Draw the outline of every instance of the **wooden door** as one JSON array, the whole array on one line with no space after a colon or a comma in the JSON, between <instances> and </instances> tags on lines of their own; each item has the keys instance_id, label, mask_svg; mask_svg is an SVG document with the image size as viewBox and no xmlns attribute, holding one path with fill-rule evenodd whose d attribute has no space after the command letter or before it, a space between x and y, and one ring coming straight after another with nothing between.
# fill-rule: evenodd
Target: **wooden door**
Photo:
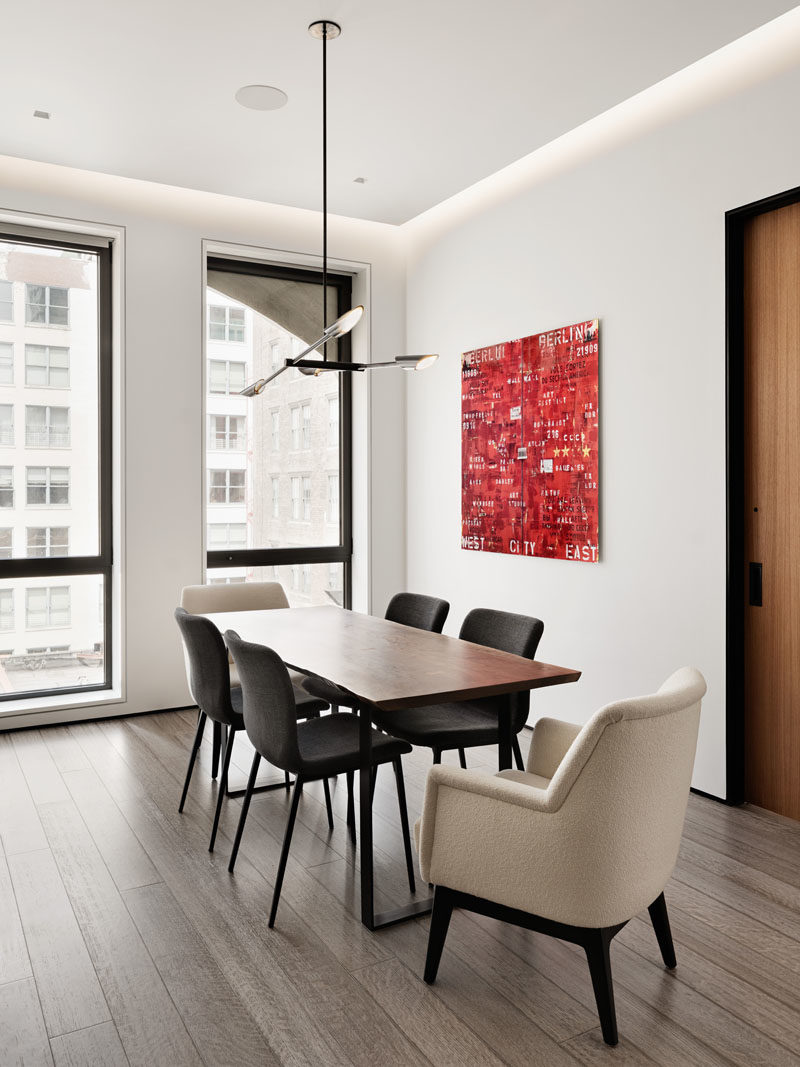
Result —
<instances>
[{"instance_id":1,"label":"wooden door","mask_svg":"<svg viewBox=\"0 0 800 1067\"><path fill-rule=\"evenodd\" d=\"M794 819L800 819L800 202L759 215L747 222L743 246L745 539L748 564L742 582L745 604L745 800Z\"/></svg>"}]
</instances>

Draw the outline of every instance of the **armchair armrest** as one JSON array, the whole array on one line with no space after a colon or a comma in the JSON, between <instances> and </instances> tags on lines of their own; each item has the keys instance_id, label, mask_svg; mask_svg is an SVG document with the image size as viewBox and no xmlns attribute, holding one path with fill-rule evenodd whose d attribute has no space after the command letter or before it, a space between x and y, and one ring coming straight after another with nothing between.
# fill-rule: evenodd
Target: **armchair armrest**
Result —
<instances>
[{"instance_id":1,"label":"armchair armrest","mask_svg":"<svg viewBox=\"0 0 800 1067\"><path fill-rule=\"evenodd\" d=\"M531 773L552 779L564 757L583 727L578 725L549 718L541 718L535 725L527 769Z\"/></svg>"}]
</instances>

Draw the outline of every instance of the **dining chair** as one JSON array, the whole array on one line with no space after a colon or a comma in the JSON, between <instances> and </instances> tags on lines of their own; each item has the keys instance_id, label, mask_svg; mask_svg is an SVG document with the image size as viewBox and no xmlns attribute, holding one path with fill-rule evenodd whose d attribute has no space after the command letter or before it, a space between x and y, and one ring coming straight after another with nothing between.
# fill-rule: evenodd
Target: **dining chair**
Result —
<instances>
[{"instance_id":1,"label":"dining chair","mask_svg":"<svg viewBox=\"0 0 800 1067\"><path fill-rule=\"evenodd\" d=\"M285 664L274 651L262 645L244 641L233 631L226 631L224 638L237 666L242 687L244 724L255 753L228 869L233 872L249 808L252 791L261 758L296 776L274 889L268 926L274 926L299 801L305 783L322 779L327 791L327 778L342 773L352 773L360 768L359 718L351 713L341 713L298 722L294 693ZM411 751L411 745L372 729L372 768L391 762L395 773L409 888L416 892L401 757Z\"/></svg>"},{"instance_id":2,"label":"dining chair","mask_svg":"<svg viewBox=\"0 0 800 1067\"><path fill-rule=\"evenodd\" d=\"M184 587L181 594L181 607L192 614L202 614L214 612L281 609L291 607L280 582L271 581L205 585L193 585ZM212 778L216 778L223 741L223 724L214 721L212 740ZM303 703L308 699L305 693L299 688L304 676L290 670L290 674L297 689L297 703ZM231 686L239 685L234 665L229 655L229 666L231 673ZM186 668L188 681L189 671L187 659ZM241 795L237 789L234 795Z\"/></svg>"},{"instance_id":3,"label":"dining chair","mask_svg":"<svg viewBox=\"0 0 800 1067\"><path fill-rule=\"evenodd\" d=\"M433 767L428 775L422 816L415 827L422 877L435 886L424 979L434 983L454 906L578 944L586 953L605 1042L612 1045L618 1041L609 949L613 938L638 912L648 909L665 965L674 969L676 962L664 893L678 854L692 773L705 680L695 668L684 668L674 673L654 695L618 701L596 712L583 727L545 718L536 723L526 771L507 770L493 776L451 767Z\"/></svg>"},{"instance_id":4,"label":"dining chair","mask_svg":"<svg viewBox=\"0 0 800 1067\"><path fill-rule=\"evenodd\" d=\"M517 765L521 770L523 763L517 734L525 727L529 711L530 695L527 691L522 693L392 711L375 708L371 710L372 721L380 728L415 745L432 748L434 765L440 763L443 750L458 749L461 767L466 767L465 750L469 747L499 744L499 711L510 702L511 710L512 748ZM459 639L508 652L529 659L534 659L544 628L543 621L532 617L492 609L478 608L469 612L465 618L459 634Z\"/></svg>"},{"instance_id":5,"label":"dining chair","mask_svg":"<svg viewBox=\"0 0 800 1067\"><path fill-rule=\"evenodd\" d=\"M191 693L198 707L198 721L178 810L183 811L193 771L207 719L226 728L226 733L222 757L222 767L209 850L213 852L223 799L227 793L229 767L236 733L245 729L242 714L242 691L239 685L231 686L228 656L221 634L211 621L201 615L192 615L180 606L174 613L181 635L188 663ZM302 718L316 718L328 706L324 701L307 698L301 703L295 703L296 715ZM324 784L329 827L333 829L333 818L327 780ZM290 788L290 779L286 773L286 788Z\"/></svg>"}]
</instances>

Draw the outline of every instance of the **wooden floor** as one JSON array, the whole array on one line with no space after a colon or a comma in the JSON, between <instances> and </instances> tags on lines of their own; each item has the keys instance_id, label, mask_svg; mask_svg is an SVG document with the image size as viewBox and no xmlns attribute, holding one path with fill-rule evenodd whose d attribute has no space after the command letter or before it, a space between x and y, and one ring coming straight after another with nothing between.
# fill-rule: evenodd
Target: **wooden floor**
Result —
<instances>
[{"instance_id":1,"label":"wooden floor","mask_svg":"<svg viewBox=\"0 0 800 1067\"><path fill-rule=\"evenodd\" d=\"M456 913L435 988L421 981L427 929L426 918L370 935L355 918L357 873L344 824L345 784L335 788L336 830L328 834L320 788L310 786L302 800L275 931L267 930L266 916L287 806L283 791L255 797L234 877L225 870L241 801L226 801L215 855L206 852L216 787L209 779L210 745L205 745L183 816L176 809L194 722L192 712L174 712L107 722L0 735L0 1064L180 1067L185 1064L233 1065L481 1065L660 1064L668 1067L732 1064L774 1066L800 1063L800 826L754 809L732 809L694 796L690 802L680 862L667 891L679 969L665 972L647 917L634 919L615 941L612 951L621 1042L613 1051L602 1044L586 961L574 947L477 917ZM404 871L392 774L382 770L375 799L376 875L385 903L404 899ZM404 761L412 819L419 812L429 754L421 750ZM469 763L491 769L494 752L479 749ZM249 760L244 738L235 775L242 779Z\"/></svg>"}]
</instances>

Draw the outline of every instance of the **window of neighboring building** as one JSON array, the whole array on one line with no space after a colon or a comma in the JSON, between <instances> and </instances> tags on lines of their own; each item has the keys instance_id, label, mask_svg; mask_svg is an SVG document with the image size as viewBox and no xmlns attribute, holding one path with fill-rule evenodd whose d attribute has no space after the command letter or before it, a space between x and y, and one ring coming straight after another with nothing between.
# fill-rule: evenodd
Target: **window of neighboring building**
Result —
<instances>
[{"instance_id":1,"label":"window of neighboring building","mask_svg":"<svg viewBox=\"0 0 800 1067\"><path fill-rule=\"evenodd\" d=\"M215 449L237 450L241 451L246 449L245 426L245 417L228 415L210 415L210 424L209 447Z\"/></svg>"},{"instance_id":2,"label":"window of neighboring building","mask_svg":"<svg viewBox=\"0 0 800 1067\"><path fill-rule=\"evenodd\" d=\"M338 523L339 515L339 478L338 474L329 474L327 480L328 487L326 517L326 522L334 523Z\"/></svg>"},{"instance_id":3,"label":"window of neighboring building","mask_svg":"<svg viewBox=\"0 0 800 1067\"><path fill-rule=\"evenodd\" d=\"M339 397L328 397L328 446L334 447L339 445Z\"/></svg>"},{"instance_id":4,"label":"window of neighboring building","mask_svg":"<svg viewBox=\"0 0 800 1067\"><path fill-rule=\"evenodd\" d=\"M26 284L26 323L33 325L46 325L69 326L69 292L68 288Z\"/></svg>"},{"instance_id":5,"label":"window of neighboring building","mask_svg":"<svg viewBox=\"0 0 800 1067\"><path fill-rule=\"evenodd\" d=\"M303 449L311 449L311 404L304 404L302 407L302 445Z\"/></svg>"},{"instance_id":6,"label":"window of neighboring building","mask_svg":"<svg viewBox=\"0 0 800 1067\"><path fill-rule=\"evenodd\" d=\"M209 310L209 340L241 343L245 342L245 309L241 308L215 305L210 305Z\"/></svg>"},{"instance_id":7,"label":"window of neighboring building","mask_svg":"<svg viewBox=\"0 0 800 1067\"><path fill-rule=\"evenodd\" d=\"M300 477L291 477L291 515L292 519L300 519L302 514L301 481Z\"/></svg>"},{"instance_id":8,"label":"window of neighboring building","mask_svg":"<svg viewBox=\"0 0 800 1067\"><path fill-rule=\"evenodd\" d=\"M230 549L245 549L247 544L247 529L245 523L209 523L208 528L208 551Z\"/></svg>"},{"instance_id":9,"label":"window of neighboring building","mask_svg":"<svg viewBox=\"0 0 800 1067\"><path fill-rule=\"evenodd\" d=\"M14 382L14 363L13 359L14 351L13 344L6 342L0 342L0 385L12 385Z\"/></svg>"},{"instance_id":10,"label":"window of neighboring building","mask_svg":"<svg viewBox=\"0 0 800 1067\"><path fill-rule=\"evenodd\" d=\"M70 446L70 418L69 407L54 407L42 405L26 405L26 447L33 448L61 448Z\"/></svg>"},{"instance_id":11,"label":"window of neighboring building","mask_svg":"<svg viewBox=\"0 0 800 1067\"><path fill-rule=\"evenodd\" d=\"M304 521L311 521L311 478L305 475L302 479L302 493L303 505L302 512Z\"/></svg>"},{"instance_id":12,"label":"window of neighboring building","mask_svg":"<svg viewBox=\"0 0 800 1067\"><path fill-rule=\"evenodd\" d=\"M71 617L71 599L69 586L50 586L38 588L26 588L26 629L32 629L62 627L70 625Z\"/></svg>"},{"instance_id":13,"label":"window of neighboring building","mask_svg":"<svg viewBox=\"0 0 800 1067\"><path fill-rule=\"evenodd\" d=\"M0 508L13 508L14 504L13 473L13 467L9 466L4 466L0 468Z\"/></svg>"},{"instance_id":14,"label":"window of neighboring building","mask_svg":"<svg viewBox=\"0 0 800 1067\"><path fill-rule=\"evenodd\" d=\"M221 360L209 360L209 392L214 395L228 395L240 393L246 384L246 364L242 362L237 362Z\"/></svg>"},{"instance_id":15,"label":"window of neighboring building","mask_svg":"<svg viewBox=\"0 0 800 1067\"><path fill-rule=\"evenodd\" d=\"M280 340L271 340L269 344L269 356L270 370L271 372L276 370L281 366L280 345Z\"/></svg>"},{"instance_id":16,"label":"window of neighboring building","mask_svg":"<svg viewBox=\"0 0 800 1067\"><path fill-rule=\"evenodd\" d=\"M280 513L279 506L279 478L273 477L271 481L272 509L272 518L278 518Z\"/></svg>"},{"instance_id":17,"label":"window of neighboring building","mask_svg":"<svg viewBox=\"0 0 800 1067\"><path fill-rule=\"evenodd\" d=\"M209 504L239 504L245 502L245 470L211 470L209 474Z\"/></svg>"},{"instance_id":18,"label":"window of neighboring building","mask_svg":"<svg viewBox=\"0 0 800 1067\"><path fill-rule=\"evenodd\" d=\"M27 505L44 505L63 506L69 504L70 473L69 467L26 467Z\"/></svg>"},{"instance_id":19,"label":"window of neighboring building","mask_svg":"<svg viewBox=\"0 0 800 1067\"><path fill-rule=\"evenodd\" d=\"M27 527L26 534L27 555L29 558L67 556L69 553L69 527Z\"/></svg>"},{"instance_id":20,"label":"window of neighboring building","mask_svg":"<svg viewBox=\"0 0 800 1067\"><path fill-rule=\"evenodd\" d=\"M25 384L29 386L40 386L54 388L68 388L70 384L70 349L65 347L34 345L25 344Z\"/></svg>"},{"instance_id":21,"label":"window of neighboring building","mask_svg":"<svg viewBox=\"0 0 800 1067\"><path fill-rule=\"evenodd\" d=\"M0 528L0 559L8 559L12 558L13 532L13 528Z\"/></svg>"},{"instance_id":22,"label":"window of neighboring building","mask_svg":"<svg viewBox=\"0 0 800 1067\"><path fill-rule=\"evenodd\" d=\"M13 314L13 283L3 279L0 283L0 322L13 322L14 315Z\"/></svg>"},{"instance_id":23,"label":"window of neighboring building","mask_svg":"<svg viewBox=\"0 0 800 1067\"><path fill-rule=\"evenodd\" d=\"M11 589L0 590L0 631L10 631L14 629L14 591Z\"/></svg>"},{"instance_id":24,"label":"window of neighboring building","mask_svg":"<svg viewBox=\"0 0 800 1067\"><path fill-rule=\"evenodd\" d=\"M296 406L291 409L291 446L293 450L299 450L301 446L301 408Z\"/></svg>"},{"instance_id":25,"label":"window of neighboring building","mask_svg":"<svg viewBox=\"0 0 800 1067\"><path fill-rule=\"evenodd\" d=\"M0 445L5 446L12 446L14 443L14 409L12 404L0 404Z\"/></svg>"},{"instance_id":26,"label":"window of neighboring building","mask_svg":"<svg viewBox=\"0 0 800 1067\"><path fill-rule=\"evenodd\" d=\"M280 415L279 411L273 411L271 414L271 445L273 451L279 451L280 445Z\"/></svg>"}]
</instances>

